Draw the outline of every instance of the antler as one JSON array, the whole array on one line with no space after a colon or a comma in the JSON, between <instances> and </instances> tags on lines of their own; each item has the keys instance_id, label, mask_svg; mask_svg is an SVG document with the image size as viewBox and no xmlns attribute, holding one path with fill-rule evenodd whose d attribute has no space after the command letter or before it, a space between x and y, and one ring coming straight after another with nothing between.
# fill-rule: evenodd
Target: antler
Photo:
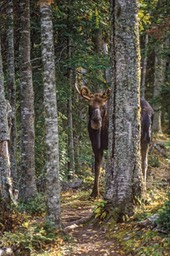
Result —
<instances>
[{"instance_id":1,"label":"antler","mask_svg":"<svg viewBox=\"0 0 170 256\"><path fill-rule=\"evenodd\" d=\"M110 97L111 89L109 88L103 93L102 97L104 101L107 101Z\"/></svg>"},{"instance_id":2,"label":"antler","mask_svg":"<svg viewBox=\"0 0 170 256\"><path fill-rule=\"evenodd\" d=\"M76 89L79 94L81 95L81 93L78 87L78 82L77 73L76 73L75 86Z\"/></svg>"},{"instance_id":3,"label":"antler","mask_svg":"<svg viewBox=\"0 0 170 256\"><path fill-rule=\"evenodd\" d=\"M78 82L77 73L76 76L75 87L78 93L84 98L88 100L90 100L93 95L89 89L87 88L89 87L83 86L81 86L80 90L78 87Z\"/></svg>"},{"instance_id":4,"label":"antler","mask_svg":"<svg viewBox=\"0 0 170 256\"><path fill-rule=\"evenodd\" d=\"M78 80L77 73L76 71L75 87L77 91L79 94L80 95L84 98L88 100L90 100L95 97L95 94L92 94L88 87L86 86L81 86L80 90L78 87ZM101 98L103 102L105 102L110 98L110 94L111 90L109 87L103 94L100 94L100 98Z\"/></svg>"},{"instance_id":5,"label":"antler","mask_svg":"<svg viewBox=\"0 0 170 256\"><path fill-rule=\"evenodd\" d=\"M89 100L94 96L88 88L89 87L83 86L82 85L80 92L82 97L88 100Z\"/></svg>"}]
</instances>

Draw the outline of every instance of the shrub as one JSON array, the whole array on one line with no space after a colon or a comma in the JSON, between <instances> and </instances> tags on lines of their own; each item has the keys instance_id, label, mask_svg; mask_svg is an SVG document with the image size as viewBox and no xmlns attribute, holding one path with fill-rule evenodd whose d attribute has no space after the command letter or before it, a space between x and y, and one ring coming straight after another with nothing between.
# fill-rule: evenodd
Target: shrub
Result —
<instances>
[{"instance_id":1,"label":"shrub","mask_svg":"<svg viewBox=\"0 0 170 256\"><path fill-rule=\"evenodd\" d=\"M158 224L169 233L170 233L170 193L168 193L168 199L169 200L165 201L164 207L160 210L159 215L159 217L157 221Z\"/></svg>"},{"instance_id":2,"label":"shrub","mask_svg":"<svg viewBox=\"0 0 170 256\"><path fill-rule=\"evenodd\" d=\"M38 193L37 195L25 203L21 202L19 205L19 210L21 211L25 211L30 214L40 214L45 212L45 199L43 194L42 193Z\"/></svg>"}]
</instances>

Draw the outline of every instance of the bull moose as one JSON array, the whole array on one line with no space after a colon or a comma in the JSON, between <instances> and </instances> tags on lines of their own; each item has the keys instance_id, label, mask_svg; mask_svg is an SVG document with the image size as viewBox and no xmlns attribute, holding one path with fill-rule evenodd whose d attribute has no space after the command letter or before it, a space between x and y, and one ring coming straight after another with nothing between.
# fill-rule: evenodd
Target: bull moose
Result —
<instances>
[{"instance_id":1,"label":"bull moose","mask_svg":"<svg viewBox=\"0 0 170 256\"><path fill-rule=\"evenodd\" d=\"M104 150L107 150L108 146L108 132L109 118L108 120L109 115L108 110L109 112L109 105L108 101L110 97L110 89L108 89L103 93L91 93L87 86L82 86L80 90L79 90L78 86L75 86L77 91L82 97L88 101L89 105L89 112L88 131L92 146L95 158L95 173L94 184L92 192L91 197L95 198L99 196L99 177L101 164ZM151 130L151 119L153 112L153 110L147 101L143 99L140 100L141 112L141 152L142 170L145 183L146 181L147 165L148 161L147 159L150 140Z\"/></svg>"}]
</instances>

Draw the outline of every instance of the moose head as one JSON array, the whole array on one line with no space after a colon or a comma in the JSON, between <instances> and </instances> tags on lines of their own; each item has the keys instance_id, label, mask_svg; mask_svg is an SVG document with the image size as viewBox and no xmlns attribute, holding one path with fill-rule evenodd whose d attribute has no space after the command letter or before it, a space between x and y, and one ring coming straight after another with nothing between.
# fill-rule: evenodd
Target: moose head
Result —
<instances>
[{"instance_id":1,"label":"moose head","mask_svg":"<svg viewBox=\"0 0 170 256\"><path fill-rule=\"evenodd\" d=\"M110 91L112 91L108 88L104 93L94 93L94 94L90 91L88 87L84 86L82 86L80 90L79 90L77 86L76 87L77 91L82 97L88 101L89 107L89 119L90 125L92 129L97 130L101 129L103 125L103 119L106 115L107 111L107 107L106 103L107 103L110 97Z\"/></svg>"}]
</instances>

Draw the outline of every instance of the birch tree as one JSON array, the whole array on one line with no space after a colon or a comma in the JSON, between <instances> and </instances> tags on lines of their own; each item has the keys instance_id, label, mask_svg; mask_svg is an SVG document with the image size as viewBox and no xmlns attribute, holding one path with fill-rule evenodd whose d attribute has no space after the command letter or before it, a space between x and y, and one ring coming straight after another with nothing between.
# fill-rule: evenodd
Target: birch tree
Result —
<instances>
[{"instance_id":1,"label":"birch tree","mask_svg":"<svg viewBox=\"0 0 170 256\"><path fill-rule=\"evenodd\" d=\"M73 111L72 90L72 84L73 80L72 78L73 76L72 71L69 71L69 93L70 91L68 102L68 136L68 156L69 160L68 165L68 178L73 178L75 174L75 160L74 143L73 126L73 115L72 111Z\"/></svg>"},{"instance_id":2,"label":"birch tree","mask_svg":"<svg viewBox=\"0 0 170 256\"><path fill-rule=\"evenodd\" d=\"M12 189L12 181L10 167L10 160L8 148L8 144L10 139L10 122L8 123L10 116L11 109L9 104L5 98L4 87L4 82L2 65L1 46L1 40L0 43L0 198L3 202L3 205L10 205L11 201L13 200Z\"/></svg>"},{"instance_id":3,"label":"birch tree","mask_svg":"<svg viewBox=\"0 0 170 256\"><path fill-rule=\"evenodd\" d=\"M68 73L69 92L69 96L67 106L68 104L67 110L68 108L68 161L68 178L73 178L73 177L75 174L75 158L74 143L73 126L73 98L72 100L73 94L72 90L73 86L73 70L69 70ZM69 37L68 42L68 58L70 61L72 53L71 48L71 40Z\"/></svg>"},{"instance_id":4,"label":"birch tree","mask_svg":"<svg viewBox=\"0 0 170 256\"><path fill-rule=\"evenodd\" d=\"M35 179L35 157L34 150L35 142L34 119L34 96L32 78L32 71L30 57L30 0L20 0L20 21L21 25L20 46L20 88L21 110L21 154L20 187L20 198L24 201L28 200L36 195L37 191Z\"/></svg>"},{"instance_id":5,"label":"birch tree","mask_svg":"<svg viewBox=\"0 0 170 256\"><path fill-rule=\"evenodd\" d=\"M46 136L45 140L46 146L46 187L47 209L47 221L57 228L61 228L60 211L60 193L59 170L59 165L58 130L57 108L56 93L56 86L55 67L54 54L53 31L52 17L51 6L51 1L39 1L40 6L41 18L41 34L42 52L43 70L44 96L45 118Z\"/></svg>"},{"instance_id":6,"label":"birch tree","mask_svg":"<svg viewBox=\"0 0 170 256\"><path fill-rule=\"evenodd\" d=\"M72 100L73 95L72 91L73 85L73 70L70 69L69 68L67 78L68 76L68 89L69 95L68 93L67 108L68 128L67 133L68 131L68 179L72 179L75 174L75 157L74 144L73 125L73 98ZM67 36L67 57L69 61L71 61L72 55L72 48L73 42L72 37L69 33ZM71 19L72 15L71 8L71 2L72 1L68 0L67 13L67 27L68 31L71 31L72 27L71 26Z\"/></svg>"},{"instance_id":7,"label":"birch tree","mask_svg":"<svg viewBox=\"0 0 170 256\"><path fill-rule=\"evenodd\" d=\"M143 62L142 70L141 79L142 77L141 81L142 79L141 84L141 95L144 99L145 95L145 91L146 75L147 65L148 45L148 40L149 42L148 38L149 38L147 33L146 32L145 39L145 43Z\"/></svg>"},{"instance_id":8,"label":"birch tree","mask_svg":"<svg viewBox=\"0 0 170 256\"><path fill-rule=\"evenodd\" d=\"M137 14L138 9L136 0L121 0L117 1L111 0L111 12L112 26L111 45L112 73L112 80L111 85L112 95L110 101L109 148L109 162L106 175L106 201L113 206L117 214L117 220L121 220L124 214L129 214L132 210L134 198L142 195L143 188L142 177L140 153L140 70L140 61L139 40L139 36Z\"/></svg>"},{"instance_id":9,"label":"birch tree","mask_svg":"<svg viewBox=\"0 0 170 256\"><path fill-rule=\"evenodd\" d=\"M7 32L7 54L8 52L7 61L8 74L7 77L8 77L7 84L7 92L9 101L12 108L12 114L13 112L12 119L12 125L10 134L9 149L10 153L11 171L13 179L13 183L14 187L17 187L17 177L16 156L16 95L15 74L15 70L14 65L15 67L14 58L14 29L13 25L14 20L13 13L13 2L14 1L10 0L8 1L7 10L8 23Z\"/></svg>"},{"instance_id":10,"label":"birch tree","mask_svg":"<svg viewBox=\"0 0 170 256\"><path fill-rule=\"evenodd\" d=\"M160 43L156 45L155 50L155 57L154 76L154 81L153 96L155 100L156 101L160 95L161 89L164 83L165 79L164 65L164 61L162 57L163 45L163 43L159 42ZM161 118L161 105L157 103L157 104L154 105L154 111L153 124L152 128L154 132L158 133L162 133Z\"/></svg>"}]
</instances>

